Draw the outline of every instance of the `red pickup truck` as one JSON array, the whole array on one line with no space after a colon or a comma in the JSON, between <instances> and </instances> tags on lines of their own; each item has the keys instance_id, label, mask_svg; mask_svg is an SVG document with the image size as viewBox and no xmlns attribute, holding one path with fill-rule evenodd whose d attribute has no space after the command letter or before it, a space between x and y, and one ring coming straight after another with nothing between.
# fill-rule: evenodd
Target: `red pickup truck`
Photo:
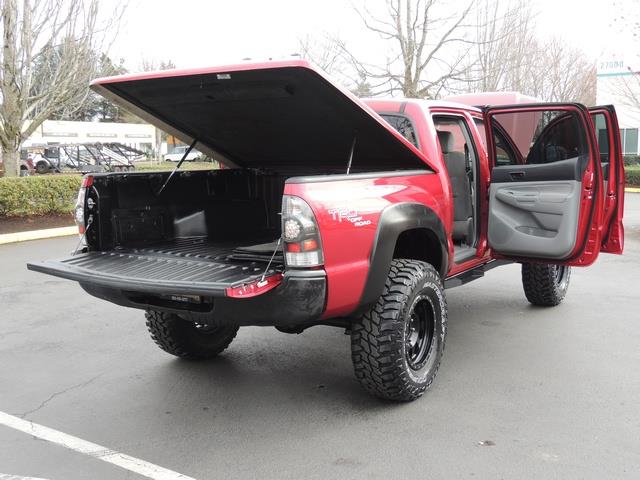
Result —
<instances>
[{"instance_id":1,"label":"red pickup truck","mask_svg":"<svg viewBox=\"0 0 640 480\"><path fill-rule=\"evenodd\" d=\"M28 264L30 269L77 281L89 294L117 304L145 310L148 328L157 344L173 356L208 359L226 349L241 326L274 326L282 332L298 333L313 325L332 325L350 331L354 369L361 386L374 395L393 400L415 400L432 384L442 357L447 328L445 289L482 277L486 270L510 262L521 263L525 297L535 305L556 306L567 293L571 267L592 265L600 252L620 254L623 248L623 168L617 120L613 106L588 109L579 104L510 104L507 95L493 95L491 105L472 106L464 103L405 99L359 100L301 60L140 74L95 80L91 88L200 151L226 160L224 170L100 174L85 176L75 213L85 245L69 258Z\"/></svg>"}]
</instances>

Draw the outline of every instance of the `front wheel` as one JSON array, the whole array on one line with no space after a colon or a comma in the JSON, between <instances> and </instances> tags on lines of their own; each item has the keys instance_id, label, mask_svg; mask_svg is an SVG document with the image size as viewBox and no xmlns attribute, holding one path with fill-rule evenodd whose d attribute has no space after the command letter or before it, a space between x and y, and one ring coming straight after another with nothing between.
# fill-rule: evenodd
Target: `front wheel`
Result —
<instances>
[{"instance_id":1,"label":"front wheel","mask_svg":"<svg viewBox=\"0 0 640 480\"><path fill-rule=\"evenodd\" d=\"M571 267L559 265L541 264L534 264L522 263L522 281L523 287L527 300L534 305L541 306L556 306L561 303L565 296L569 286L571 271Z\"/></svg>"},{"instance_id":2,"label":"front wheel","mask_svg":"<svg viewBox=\"0 0 640 480\"><path fill-rule=\"evenodd\" d=\"M218 327L199 324L185 320L177 315L150 310L146 312L146 324L152 338L161 349L175 356L188 359L206 359L214 357L226 349L235 337L239 328L235 326L224 326Z\"/></svg>"},{"instance_id":3,"label":"front wheel","mask_svg":"<svg viewBox=\"0 0 640 480\"><path fill-rule=\"evenodd\" d=\"M431 386L440 364L444 349L447 327L447 308L442 281L434 267L424 262L406 259L396 259L392 263L382 294L373 308L353 323L351 337L352 358L356 376L364 389L380 398L397 401L409 401L417 399Z\"/></svg>"}]
</instances>

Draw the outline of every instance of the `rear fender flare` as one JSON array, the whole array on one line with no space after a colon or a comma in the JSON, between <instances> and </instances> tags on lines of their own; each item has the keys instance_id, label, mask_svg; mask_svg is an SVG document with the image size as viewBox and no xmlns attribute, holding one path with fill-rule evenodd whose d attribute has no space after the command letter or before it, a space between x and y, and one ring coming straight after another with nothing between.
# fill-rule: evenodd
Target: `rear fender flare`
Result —
<instances>
[{"instance_id":1,"label":"rear fender flare","mask_svg":"<svg viewBox=\"0 0 640 480\"><path fill-rule=\"evenodd\" d=\"M449 258L447 235L442 221L434 211L425 205L416 203L400 203L385 208L380 215L370 259L368 275L359 305L354 313L355 317L371 309L382 293L390 268L398 238L404 232L415 229L425 229L434 233L438 240L442 262L438 269L443 281L448 270Z\"/></svg>"}]
</instances>

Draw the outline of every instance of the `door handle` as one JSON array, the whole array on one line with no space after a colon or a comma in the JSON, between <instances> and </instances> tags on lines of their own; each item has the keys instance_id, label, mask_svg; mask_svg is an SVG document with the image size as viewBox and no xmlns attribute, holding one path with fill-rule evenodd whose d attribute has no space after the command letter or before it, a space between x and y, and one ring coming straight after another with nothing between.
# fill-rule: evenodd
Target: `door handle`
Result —
<instances>
[{"instance_id":1,"label":"door handle","mask_svg":"<svg viewBox=\"0 0 640 480\"><path fill-rule=\"evenodd\" d=\"M513 180L517 180L521 179L525 177L525 172L523 171L513 171L515 172L510 172L510 175Z\"/></svg>"}]
</instances>

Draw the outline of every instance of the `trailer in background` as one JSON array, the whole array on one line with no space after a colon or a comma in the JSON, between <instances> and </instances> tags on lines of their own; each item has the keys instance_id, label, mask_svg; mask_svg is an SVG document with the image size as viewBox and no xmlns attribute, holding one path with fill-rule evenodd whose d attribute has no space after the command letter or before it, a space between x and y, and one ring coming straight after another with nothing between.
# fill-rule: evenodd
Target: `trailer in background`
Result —
<instances>
[{"instance_id":1,"label":"trailer in background","mask_svg":"<svg viewBox=\"0 0 640 480\"><path fill-rule=\"evenodd\" d=\"M111 143L96 143L50 144L45 146L29 147L27 157L32 161L35 172L41 174L68 171L76 171L82 173L113 172L132 171L135 167L133 163L147 159L143 151L121 143L113 142Z\"/></svg>"}]
</instances>

